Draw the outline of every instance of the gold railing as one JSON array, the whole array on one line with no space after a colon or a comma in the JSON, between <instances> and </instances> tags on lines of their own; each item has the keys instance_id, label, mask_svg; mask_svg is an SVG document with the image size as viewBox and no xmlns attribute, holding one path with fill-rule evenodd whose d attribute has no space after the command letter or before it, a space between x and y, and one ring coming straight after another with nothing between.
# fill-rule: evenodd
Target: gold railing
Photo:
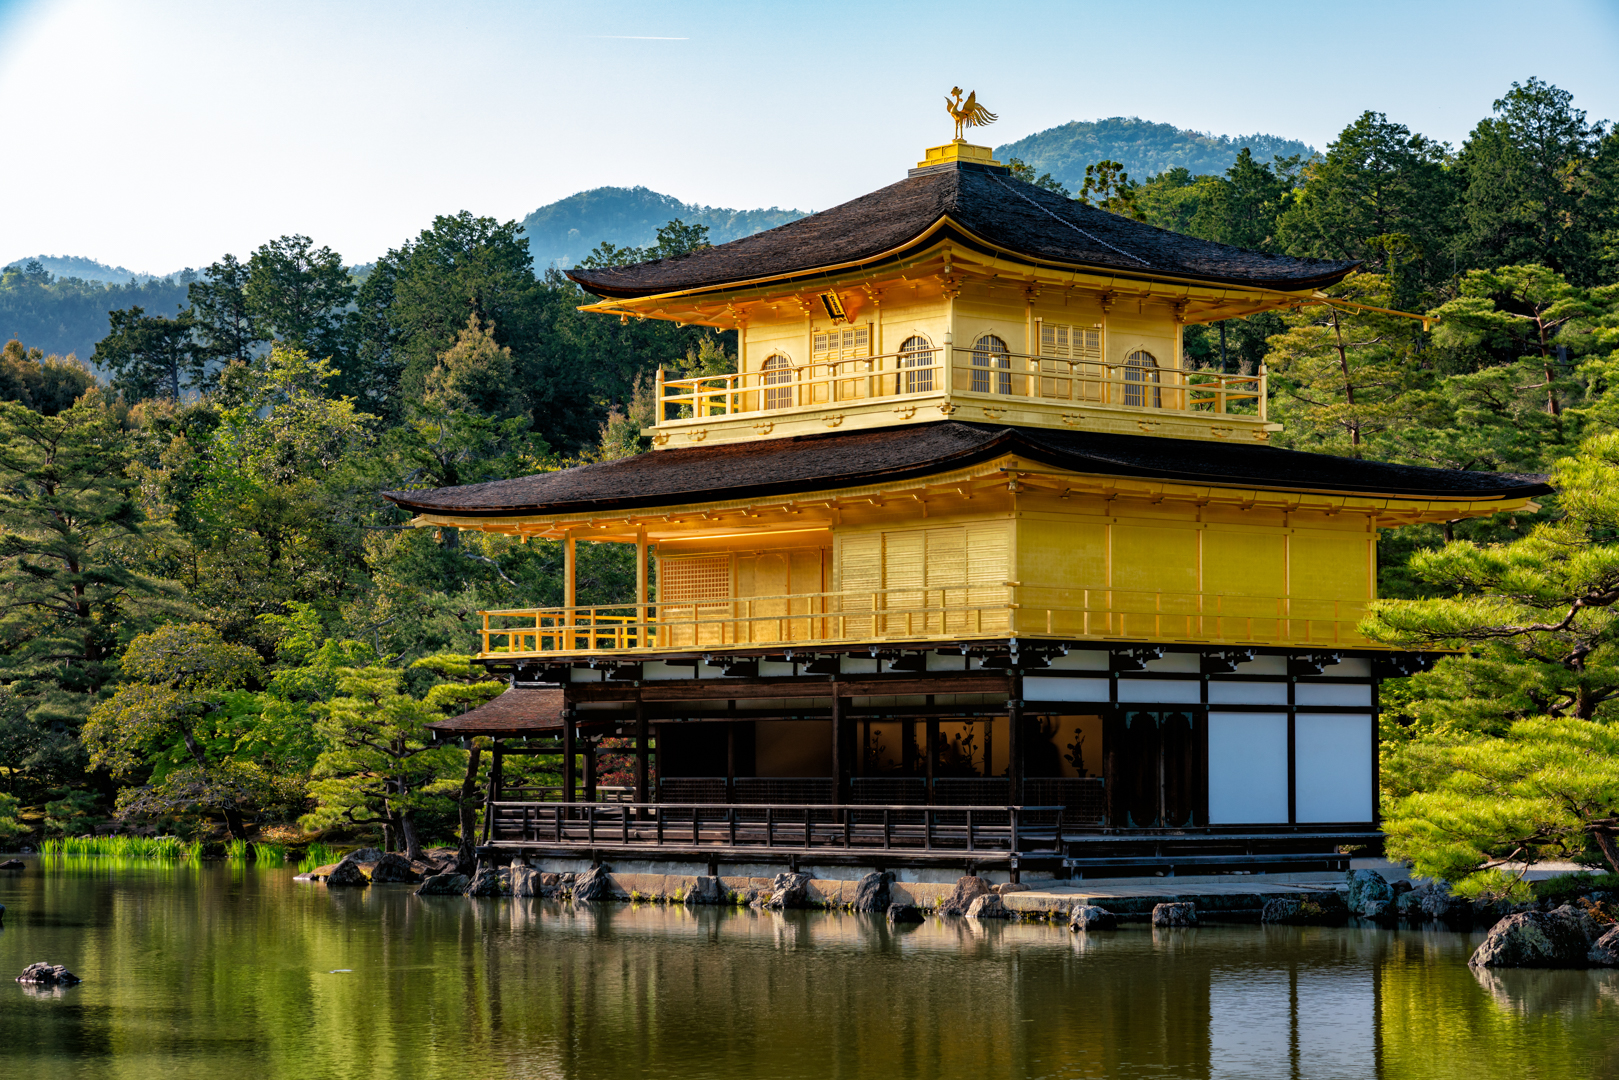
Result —
<instances>
[{"instance_id":1,"label":"gold railing","mask_svg":"<svg viewBox=\"0 0 1619 1080\"><path fill-rule=\"evenodd\" d=\"M644 610L632 605L483 611L483 656L535 656L878 641L919 641L1016 636L1327 646L1366 646L1356 627L1365 610L1365 601L1188 593L1111 588L1097 589L1010 585L846 591L647 604Z\"/></svg>"},{"instance_id":2,"label":"gold railing","mask_svg":"<svg viewBox=\"0 0 1619 1080\"><path fill-rule=\"evenodd\" d=\"M1245 415L1266 421L1266 374L1235 375L1218 372L1011 353L987 354L968 347L944 348L823 361L772 370L671 380L658 375L658 422L775 413L875 400L969 395L1016 402L1041 402L1225 415Z\"/></svg>"}]
</instances>

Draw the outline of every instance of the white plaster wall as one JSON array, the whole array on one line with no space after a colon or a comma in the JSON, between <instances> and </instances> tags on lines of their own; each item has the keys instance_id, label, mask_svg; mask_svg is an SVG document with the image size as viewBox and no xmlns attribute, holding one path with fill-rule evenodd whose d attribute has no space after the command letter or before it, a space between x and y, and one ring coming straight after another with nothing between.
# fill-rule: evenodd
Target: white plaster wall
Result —
<instances>
[{"instance_id":1,"label":"white plaster wall","mask_svg":"<svg viewBox=\"0 0 1619 1080\"><path fill-rule=\"evenodd\" d=\"M1208 719L1209 821L1214 825L1287 823L1287 719L1284 713L1261 713L1210 712Z\"/></svg>"},{"instance_id":2,"label":"white plaster wall","mask_svg":"<svg viewBox=\"0 0 1619 1080\"><path fill-rule=\"evenodd\" d=\"M1300 713L1295 720L1295 770L1297 822L1303 823L1324 822L1371 822L1373 806L1372 716L1364 714L1313 715Z\"/></svg>"}]
</instances>

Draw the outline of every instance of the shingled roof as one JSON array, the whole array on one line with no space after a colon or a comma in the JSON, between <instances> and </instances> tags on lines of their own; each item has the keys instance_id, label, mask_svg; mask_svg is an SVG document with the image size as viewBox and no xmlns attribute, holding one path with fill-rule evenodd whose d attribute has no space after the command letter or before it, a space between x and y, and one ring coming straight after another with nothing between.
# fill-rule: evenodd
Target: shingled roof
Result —
<instances>
[{"instance_id":1,"label":"shingled roof","mask_svg":"<svg viewBox=\"0 0 1619 1080\"><path fill-rule=\"evenodd\" d=\"M1415 498L1524 498L1551 492L1541 476L1428 468L1368 461L1254 445L1036 428L1014 428L941 420L931 424L671 449L520 478L425 491L386 491L383 496L412 512L468 517L596 512L793 494L920 477L966 467L1009 454L1079 473L1152 478L1198 484L1285 490L1369 493Z\"/></svg>"},{"instance_id":2,"label":"shingled roof","mask_svg":"<svg viewBox=\"0 0 1619 1080\"><path fill-rule=\"evenodd\" d=\"M1342 279L1358 263L1270 255L1185 236L1089 206L1011 177L1005 168L963 164L918 169L909 178L841 205L761 233L687 255L623 267L568 271L568 276L599 297L626 298L716 287L759 278L789 277L830 267L875 260L905 247L948 218L943 234L967 247L1006 249L1037 263L1098 268L1137 277L1171 276L1215 283L1290 290L1325 287Z\"/></svg>"},{"instance_id":3,"label":"shingled roof","mask_svg":"<svg viewBox=\"0 0 1619 1080\"><path fill-rule=\"evenodd\" d=\"M425 725L443 739L483 736L519 736L561 731L564 694L560 688L532 687L512 687L497 697L459 716Z\"/></svg>"}]
</instances>

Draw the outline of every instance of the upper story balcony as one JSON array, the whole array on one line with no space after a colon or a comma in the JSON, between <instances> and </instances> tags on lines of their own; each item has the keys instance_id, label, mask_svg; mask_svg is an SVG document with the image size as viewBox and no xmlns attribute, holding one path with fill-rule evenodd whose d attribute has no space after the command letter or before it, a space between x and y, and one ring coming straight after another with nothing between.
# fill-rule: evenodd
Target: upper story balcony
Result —
<instances>
[{"instance_id":1,"label":"upper story balcony","mask_svg":"<svg viewBox=\"0 0 1619 1080\"><path fill-rule=\"evenodd\" d=\"M1067 355L1013 353L998 338L987 337L971 346L917 346L881 355L833 357L796 365L779 356L765 361L761 368L730 375L675 379L657 378L657 422L647 432L660 447L866 428L943 419L1228 441L1263 442L1278 426L1267 420L1267 373L1244 375L1164 366L1144 349L1129 353L1121 363L1104 361L1099 344L1062 349Z\"/></svg>"}]
</instances>

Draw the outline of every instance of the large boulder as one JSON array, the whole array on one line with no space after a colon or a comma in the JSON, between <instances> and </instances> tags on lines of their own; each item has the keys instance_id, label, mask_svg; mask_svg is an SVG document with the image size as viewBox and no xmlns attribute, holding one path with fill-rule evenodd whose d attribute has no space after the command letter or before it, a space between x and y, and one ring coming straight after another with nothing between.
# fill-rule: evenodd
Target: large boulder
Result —
<instances>
[{"instance_id":1,"label":"large boulder","mask_svg":"<svg viewBox=\"0 0 1619 1080\"><path fill-rule=\"evenodd\" d=\"M811 879L810 874L786 872L778 875L773 879L770 889L770 897L765 906L775 910L782 910L806 907L808 885Z\"/></svg>"},{"instance_id":2,"label":"large boulder","mask_svg":"<svg viewBox=\"0 0 1619 1080\"><path fill-rule=\"evenodd\" d=\"M382 858L384 853L379 849L372 847L365 847L349 852L344 858L367 864L374 863Z\"/></svg>"},{"instance_id":3,"label":"large boulder","mask_svg":"<svg viewBox=\"0 0 1619 1080\"><path fill-rule=\"evenodd\" d=\"M887 921L893 925L919 923L924 922L924 916L920 908L915 905L906 903L892 903L887 910Z\"/></svg>"},{"instance_id":4,"label":"large boulder","mask_svg":"<svg viewBox=\"0 0 1619 1080\"><path fill-rule=\"evenodd\" d=\"M397 853L387 853L380 857L372 867L370 878L373 883L419 883L423 876L415 870L409 860Z\"/></svg>"},{"instance_id":5,"label":"large boulder","mask_svg":"<svg viewBox=\"0 0 1619 1080\"><path fill-rule=\"evenodd\" d=\"M610 878L610 867L605 864L600 864L583 873L576 875L572 884L572 899L577 902L583 901L587 902L600 901L612 899L612 884Z\"/></svg>"},{"instance_id":6,"label":"large boulder","mask_svg":"<svg viewBox=\"0 0 1619 1080\"><path fill-rule=\"evenodd\" d=\"M1091 905L1077 905L1070 911L1069 930L1077 932L1084 932L1117 929L1117 919L1113 913L1102 907Z\"/></svg>"},{"instance_id":7,"label":"large boulder","mask_svg":"<svg viewBox=\"0 0 1619 1080\"><path fill-rule=\"evenodd\" d=\"M1385 925L1394 923L1397 919L1398 915L1393 902L1385 900L1373 900L1365 902L1357 913L1361 918L1376 923Z\"/></svg>"},{"instance_id":8,"label":"large boulder","mask_svg":"<svg viewBox=\"0 0 1619 1080\"><path fill-rule=\"evenodd\" d=\"M21 983L39 986L66 986L78 984L82 981L64 966L51 964L47 962L37 962L27 966L15 981Z\"/></svg>"},{"instance_id":9,"label":"large boulder","mask_svg":"<svg viewBox=\"0 0 1619 1080\"><path fill-rule=\"evenodd\" d=\"M465 888L463 894L473 897L497 897L504 894L505 889L500 870L492 866L480 865Z\"/></svg>"},{"instance_id":10,"label":"large boulder","mask_svg":"<svg viewBox=\"0 0 1619 1080\"><path fill-rule=\"evenodd\" d=\"M975 876L964 876L959 878L951 895L939 904L937 912L942 915L965 915L975 899L991 892L991 887L985 879Z\"/></svg>"},{"instance_id":11,"label":"large boulder","mask_svg":"<svg viewBox=\"0 0 1619 1080\"><path fill-rule=\"evenodd\" d=\"M1425 894L1418 890L1413 889L1398 893L1395 902L1396 915L1400 918L1416 921L1422 918L1421 905Z\"/></svg>"},{"instance_id":12,"label":"large boulder","mask_svg":"<svg viewBox=\"0 0 1619 1080\"><path fill-rule=\"evenodd\" d=\"M891 902L890 887L895 877L891 872L869 872L858 881L852 907L856 912L877 913L886 911Z\"/></svg>"},{"instance_id":13,"label":"large boulder","mask_svg":"<svg viewBox=\"0 0 1619 1080\"><path fill-rule=\"evenodd\" d=\"M1198 923L1195 904L1187 902L1173 902L1154 905L1151 916L1151 926L1156 927L1196 927Z\"/></svg>"},{"instance_id":14,"label":"large boulder","mask_svg":"<svg viewBox=\"0 0 1619 1080\"><path fill-rule=\"evenodd\" d=\"M1289 925L1341 925L1347 922L1350 912L1343 896L1334 890L1317 892L1302 896L1273 898L1265 903L1261 913L1261 922Z\"/></svg>"},{"instance_id":15,"label":"large boulder","mask_svg":"<svg viewBox=\"0 0 1619 1080\"><path fill-rule=\"evenodd\" d=\"M360 865L360 861L351 854L343 859L335 866L325 882L328 888L339 887L362 887L370 884L370 880Z\"/></svg>"},{"instance_id":16,"label":"large boulder","mask_svg":"<svg viewBox=\"0 0 1619 1080\"><path fill-rule=\"evenodd\" d=\"M1592 947L1600 938L1598 925L1584 912L1565 905L1551 912L1523 912L1507 916L1495 925L1468 962L1474 967L1582 968L1588 965Z\"/></svg>"},{"instance_id":17,"label":"large boulder","mask_svg":"<svg viewBox=\"0 0 1619 1080\"><path fill-rule=\"evenodd\" d=\"M509 869L509 881L510 895L517 897L534 897L542 894L541 872L527 865L514 863Z\"/></svg>"},{"instance_id":18,"label":"large boulder","mask_svg":"<svg viewBox=\"0 0 1619 1080\"><path fill-rule=\"evenodd\" d=\"M466 875L445 873L430 876L424 880L414 895L461 895L466 889L470 880Z\"/></svg>"},{"instance_id":19,"label":"large boulder","mask_svg":"<svg viewBox=\"0 0 1619 1080\"><path fill-rule=\"evenodd\" d=\"M1472 901L1452 894L1448 882L1438 881L1423 887L1420 891L1422 895L1419 906L1421 915L1429 919L1443 922L1455 926L1471 925L1473 915Z\"/></svg>"},{"instance_id":20,"label":"large boulder","mask_svg":"<svg viewBox=\"0 0 1619 1080\"><path fill-rule=\"evenodd\" d=\"M1393 901L1394 891L1386 879L1374 870L1349 870L1346 875L1347 890L1344 898L1348 908L1353 911L1360 912L1369 901Z\"/></svg>"},{"instance_id":21,"label":"large boulder","mask_svg":"<svg viewBox=\"0 0 1619 1080\"><path fill-rule=\"evenodd\" d=\"M725 896L717 878L708 876L697 876L692 887L684 892L680 897L680 902L689 907L702 905L707 906L720 904Z\"/></svg>"},{"instance_id":22,"label":"large boulder","mask_svg":"<svg viewBox=\"0 0 1619 1080\"><path fill-rule=\"evenodd\" d=\"M1619 924L1609 927L1589 948L1586 961L1593 966L1604 967L1619 967Z\"/></svg>"},{"instance_id":23,"label":"large boulder","mask_svg":"<svg viewBox=\"0 0 1619 1080\"><path fill-rule=\"evenodd\" d=\"M976 898L969 907L964 916L969 919L1007 919L1012 917L1012 913L1005 905L1000 895L992 892Z\"/></svg>"}]
</instances>

